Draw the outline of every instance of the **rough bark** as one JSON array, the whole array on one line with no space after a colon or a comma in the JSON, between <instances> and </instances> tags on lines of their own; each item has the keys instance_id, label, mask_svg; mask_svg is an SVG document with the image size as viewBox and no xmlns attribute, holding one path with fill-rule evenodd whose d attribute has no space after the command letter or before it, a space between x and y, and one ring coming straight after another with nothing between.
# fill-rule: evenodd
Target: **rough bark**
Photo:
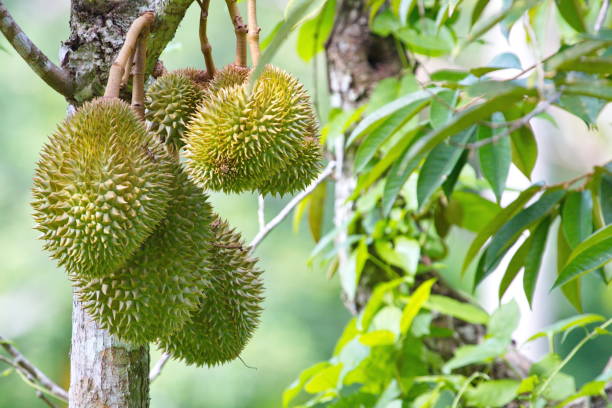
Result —
<instances>
[{"instance_id":1,"label":"rough bark","mask_svg":"<svg viewBox=\"0 0 612 408\"><path fill-rule=\"evenodd\" d=\"M109 67L123 43L125 35L132 21L146 10L155 10L156 18L148 43L147 74L152 71L162 50L171 39L192 0L73 0L71 5L70 36L63 44L61 54L61 66L69 72L75 83L74 98L70 101L77 105L102 94L108 75ZM71 357L71 378L69 394L69 408L141 408L149 406L148 381L149 360L148 347L136 347L121 341L96 325L75 300L73 304L73 323Z\"/></svg>"}]
</instances>

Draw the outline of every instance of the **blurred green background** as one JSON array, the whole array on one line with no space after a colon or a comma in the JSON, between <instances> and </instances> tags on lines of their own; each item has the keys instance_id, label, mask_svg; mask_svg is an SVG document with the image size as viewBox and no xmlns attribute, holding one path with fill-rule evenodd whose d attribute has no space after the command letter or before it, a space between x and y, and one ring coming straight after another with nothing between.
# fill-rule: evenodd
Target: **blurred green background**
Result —
<instances>
[{"instance_id":1,"label":"blurred green background","mask_svg":"<svg viewBox=\"0 0 612 408\"><path fill-rule=\"evenodd\" d=\"M69 356L71 309L71 288L62 270L49 260L34 230L29 207L31 179L40 148L57 124L64 118L66 105L62 97L50 90L27 66L1 37L0 43L6 50L0 53L0 209L0 335L11 339L26 356L60 384L67 387L69 382ZM152 408L193 407L279 407L282 391L302 369L329 356L334 344L349 316L340 302L338 280L327 281L324 271L308 268L306 261L314 244L304 226L298 234L291 231L291 223L286 221L267 238L257 251L265 270L266 300L262 324L242 356L248 367L239 361L217 368L197 368L171 361L160 378L151 387ZM42 0L14 1L5 2L17 21L39 47L56 61L60 42L68 37L69 1L51 2ZM197 38L197 11L195 3L162 58L168 69L203 65ZM256 214L257 200L253 195L227 196L213 195L213 202L217 210L242 232L248 241L258 229ZM209 21L209 35L218 67L233 60L233 33L222 1L213 1ZM0 408L45 406L15 373L0 378ZM569 368L584 381L600 370L609 354L609 339L600 339L578 354L578 358ZM300 61L295 52L295 38L290 38L278 54L275 63L299 77L310 91L314 91L313 65ZM593 279L587 279L587 311L611 314L610 290L606 290ZM264 38L281 16L287 0L265 0L261 2L260 21ZM571 314L569 307L556 294L543 305L547 321ZM458 264L467 238L464 233L455 231L449 264ZM288 200L267 198L266 214L269 220ZM567 350L582 336L575 332L561 348ZM571 170L555 168L556 178L571 175ZM324 73L319 71L321 96L325 93ZM152 363L158 359L160 353L152 349ZM453 281L454 271L449 268L448 276ZM327 102L323 96L321 103L324 111Z\"/></svg>"}]
</instances>

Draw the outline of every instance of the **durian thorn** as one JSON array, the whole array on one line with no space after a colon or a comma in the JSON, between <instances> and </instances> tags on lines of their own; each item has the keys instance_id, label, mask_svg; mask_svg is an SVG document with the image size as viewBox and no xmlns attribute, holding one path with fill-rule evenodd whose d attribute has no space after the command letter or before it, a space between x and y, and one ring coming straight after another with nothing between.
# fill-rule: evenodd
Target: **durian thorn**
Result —
<instances>
[{"instance_id":1,"label":"durian thorn","mask_svg":"<svg viewBox=\"0 0 612 408\"><path fill-rule=\"evenodd\" d=\"M144 97L145 99L144 83L147 47L147 42L149 31L149 26L145 26L140 35L138 40L137 47L134 57L134 66L132 92L132 100L131 107L138 117L144 122L145 116L145 110Z\"/></svg>"},{"instance_id":2,"label":"durian thorn","mask_svg":"<svg viewBox=\"0 0 612 408\"><path fill-rule=\"evenodd\" d=\"M126 66L131 54L134 52L139 37L141 32L145 27L149 27L155 19L155 14L151 11L147 11L133 21L126 35L126 38L122 47L110 68L108 80L104 95L105 98L118 98L120 89L121 82Z\"/></svg>"},{"instance_id":3,"label":"durian thorn","mask_svg":"<svg viewBox=\"0 0 612 408\"><path fill-rule=\"evenodd\" d=\"M237 0L226 0L226 4L229 12L230 18L234 27L236 38L236 65L246 67L247 61L247 47L246 40L248 29L244 23L241 16L240 16L237 4Z\"/></svg>"},{"instance_id":4,"label":"durian thorn","mask_svg":"<svg viewBox=\"0 0 612 408\"><path fill-rule=\"evenodd\" d=\"M248 0L247 6L248 8L248 39L251 56L252 65L256 67L259 61L260 53L260 44L259 44L261 28L257 25L256 0Z\"/></svg>"},{"instance_id":5,"label":"durian thorn","mask_svg":"<svg viewBox=\"0 0 612 408\"><path fill-rule=\"evenodd\" d=\"M201 51L203 55L205 62L207 72L209 77L211 78L215 75L216 70L212 54L212 47L208 39L207 34L207 23L210 0L197 0L198 4L199 4L201 9L199 25L199 35Z\"/></svg>"}]
</instances>

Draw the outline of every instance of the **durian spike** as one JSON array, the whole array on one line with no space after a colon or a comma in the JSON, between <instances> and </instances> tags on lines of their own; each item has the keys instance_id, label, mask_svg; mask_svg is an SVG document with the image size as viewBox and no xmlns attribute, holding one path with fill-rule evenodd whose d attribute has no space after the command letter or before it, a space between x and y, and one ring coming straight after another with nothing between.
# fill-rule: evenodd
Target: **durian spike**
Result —
<instances>
[{"instance_id":1,"label":"durian spike","mask_svg":"<svg viewBox=\"0 0 612 408\"><path fill-rule=\"evenodd\" d=\"M259 61L260 53L260 47L259 42L260 32L261 28L257 25L256 4L256 0L248 0L247 6L248 8L248 39L251 56L252 65L256 67Z\"/></svg>"},{"instance_id":2,"label":"durian spike","mask_svg":"<svg viewBox=\"0 0 612 408\"><path fill-rule=\"evenodd\" d=\"M135 49L137 41L143 29L150 26L155 19L155 14L151 11L147 11L135 20L131 25L126 35L126 38L122 47L114 61L109 71L109 76L104 95L105 98L118 98L122 79L128 62Z\"/></svg>"},{"instance_id":3,"label":"durian spike","mask_svg":"<svg viewBox=\"0 0 612 408\"><path fill-rule=\"evenodd\" d=\"M211 78L215 75L216 70L212 54L212 47L208 39L207 34L207 23L210 0L197 0L199 5L201 9L199 27L199 35L201 51L203 55L205 61L206 69L208 74Z\"/></svg>"},{"instance_id":4,"label":"durian spike","mask_svg":"<svg viewBox=\"0 0 612 408\"><path fill-rule=\"evenodd\" d=\"M247 64L247 49L246 40L248 29L239 13L237 4L237 0L226 0L227 6L236 36L236 65L245 67Z\"/></svg>"},{"instance_id":5,"label":"durian spike","mask_svg":"<svg viewBox=\"0 0 612 408\"><path fill-rule=\"evenodd\" d=\"M144 101L145 95L144 86L145 70L147 50L147 42L149 31L149 27L145 26L140 35L134 59L134 65L132 89L132 100L131 107L141 121L145 121L145 105Z\"/></svg>"}]
</instances>

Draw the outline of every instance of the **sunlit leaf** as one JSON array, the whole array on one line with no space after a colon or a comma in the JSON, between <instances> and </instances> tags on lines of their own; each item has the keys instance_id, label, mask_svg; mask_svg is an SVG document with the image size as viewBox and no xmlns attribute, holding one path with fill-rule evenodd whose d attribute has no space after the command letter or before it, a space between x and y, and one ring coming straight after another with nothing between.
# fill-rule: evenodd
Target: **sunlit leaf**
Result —
<instances>
[{"instance_id":1,"label":"sunlit leaf","mask_svg":"<svg viewBox=\"0 0 612 408\"><path fill-rule=\"evenodd\" d=\"M429 279L421 284L411 295L402 313L402 317L400 323L400 332L404 334L410 327L414 319L430 296L431 289L436 280L434 279Z\"/></svg>"},{"instance_id":2,"label":"sunlit leaf","mask_svg":"<svg viewBox=\"0 0 612 408\"><path fill-rule=\"evenodd\" d=\"M469 406L480 407L502 407L514 400L518 393L520 382L516 380L506 379L500 380L492 380L478 384L475 388L469 389L466 393L466 398Z\"/></svg>"},{"instance_id":3,"label":"sunlit leaf","mask_svg":"<svg viewBox=\"0 0 612 408\"><path fill-rule=\"evenodd\" d=\"M465 229L478 233L498 214L501 209L499 205L494 202L488 200L478 194L466 191L455 191L452 195L450 199L447 211L447 217L450 222Z\"/></svg>"},{"instance_id":4,"label":"sunlit leaf","mask_svg":"<svg viewBox=\"0 0 612 408\"><path fill-rule=\"evenodd\" d=\"M336 0L326 0L314 18L310 19L303 24L298 32L297 45L296 49L299 56L305 61L310 61L318 52L322 51L332 29L335 16Z\"/></svg>"},{"instance_id":5,"label":"sunlit leaf","mask_svg":"<svg viewBox=\"0 0 612 408\"><path fill-rule=\"evenodd\" d=\"M564 319L546 327L537 333L531 336L527 341L528 343L541 337L551 337L557 334L563 333L571 329L578 327L583 327L589 324L606 320L603 316L595 314L581 314Z\"/></svg>"},{"instance_id":6,"label":"sunlit leaf","mask_svg":"<svg viewBox=\"0 0 612 408\"><path fill-rule=\"evenodd\" d=\"M470 323L479 324L487 324L489 320L489 315L484 310L477 306L465 302L461 302L445 296L437 295L431 295L425 304L425 308L447 315L452 316Z\"/></svg>"}]
</instances>

